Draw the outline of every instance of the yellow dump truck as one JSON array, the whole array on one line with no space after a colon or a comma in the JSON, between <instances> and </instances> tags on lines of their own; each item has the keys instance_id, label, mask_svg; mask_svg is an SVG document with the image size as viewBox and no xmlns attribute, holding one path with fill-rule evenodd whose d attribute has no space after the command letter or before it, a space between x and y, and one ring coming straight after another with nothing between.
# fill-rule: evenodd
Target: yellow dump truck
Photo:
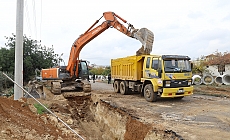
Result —
<instances>
[{"instance_id":1,"label":"yellow dump truck","mask_svg":"<svg viewBox=\"0 0 230 140\"><path fill-rule=\"evenodd\" d=\"M151 102L156 101L158 96L161 97L166 97L182 99L185 96L193 95L192 76L191 67L190 63L190 59L188 56L176 55L142 55L138 56L136 55L134 56L130 56L122 58L114 59L111 60L111 75L114 80L113 86L116 93L126 94L132 91L138 92L144 95L145 99Z\"/></svg>"}]
</instances>

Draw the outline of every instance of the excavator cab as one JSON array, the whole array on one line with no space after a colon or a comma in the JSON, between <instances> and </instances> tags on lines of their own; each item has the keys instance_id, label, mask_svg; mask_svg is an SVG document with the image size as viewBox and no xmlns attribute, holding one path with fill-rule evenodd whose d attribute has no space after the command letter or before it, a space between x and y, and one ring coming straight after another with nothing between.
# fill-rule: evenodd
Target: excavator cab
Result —
<instances>
[{"instance_id":1,"label":"excavator cab","mask_svg":"<svg viewBox=\"0 0 230 140\"><path fill-rule=\"evenodd\" d=\"M90 81L89 80L89 71L87 61L83 60L80 60L78 64L78 75L77 79L86 80Z\"/></svg>"},{"instance_id":2,"label":"excavator cab","mask_svg":"<svg viewBox=\"0 0 230 140\"><path fill-rule=\"evenodd\" d=\"M71 77L69 73L66 69L67 66L59 66L58 79L61 80L65 80L65 81L74 79L75 80L77 81L78 79L83 80L89 80L89 71L87 61L83 60L78 60L78 65L77 69L75 65L75 68L73 70L75 74L76 72L74 71L79 71L77 72L78 74L76 75Z\"/></svg>"}]
</instances>

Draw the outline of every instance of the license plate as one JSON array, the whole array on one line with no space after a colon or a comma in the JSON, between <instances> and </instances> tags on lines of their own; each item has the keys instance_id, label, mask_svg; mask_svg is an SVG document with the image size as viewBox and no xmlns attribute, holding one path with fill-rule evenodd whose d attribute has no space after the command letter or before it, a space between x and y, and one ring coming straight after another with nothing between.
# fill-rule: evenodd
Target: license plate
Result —
<instances>
[{"instance_id":1,"label":"license plate","mask_svg":"<svg viewBox=\"0 0 230 140\"><path fill-rule=\"evenodd\" d=\"M182 89L180 89L176 92L179 93L183 93L185 91Z\"/></svg>"}]
</instances>

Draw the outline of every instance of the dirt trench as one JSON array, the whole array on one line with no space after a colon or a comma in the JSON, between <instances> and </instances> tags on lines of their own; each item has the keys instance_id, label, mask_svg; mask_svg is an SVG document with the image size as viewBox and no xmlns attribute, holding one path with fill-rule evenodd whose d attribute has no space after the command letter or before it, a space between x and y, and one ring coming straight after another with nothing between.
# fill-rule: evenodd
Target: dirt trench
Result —
<instances>
[{"instance_id":1,"label":"dirt trench","mask_svg":"<svg viewBox=\"0 0 230 140\"><path fill-rule=\"evenodd\" d=\"M161 126L156 124L150 124L143 121L141 119L131 115L129 110L122 108L117 107L113 102L104 101L104 100L100 98L100 94L91 92L91 94L78 96L74 97L68 98L68 104L63 106L56 103L51 104L51 108L54 112L58 112L60 114L69 114L69 115L73 121L72 125L69 126L73 128L79 130L82 135L86 137L86 139L93 140L138 140L171 139L182 139L182 137L178 135L173 131L164 129L165 128Z\"/></svg>"}]
</instances>

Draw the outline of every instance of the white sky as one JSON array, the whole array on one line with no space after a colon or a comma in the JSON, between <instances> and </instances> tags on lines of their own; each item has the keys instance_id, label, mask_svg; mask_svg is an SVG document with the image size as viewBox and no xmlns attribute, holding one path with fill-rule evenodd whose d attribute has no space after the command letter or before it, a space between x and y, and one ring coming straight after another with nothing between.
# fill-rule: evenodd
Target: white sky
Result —
<instances>
[{"instance_id":1,"label":"white sky","mask_svg":"<svg viewBox=\"0 0 230 140\"><path fill-rule=\"evenodd\" d=\"M98 19L102 16L103 12L111 11L117 14L139 29L146 27L154 33L155 37L152 54L174 54L189 55L193 60L203 55L209 55L217 50L221 52L230 51L230 0L163 0L159 1L155 0L143 0L139 1L129 0L118 0L114 1L102 0L86 0L82 1L72 0L48 0L44 1L40 0L24 0L24 29L23 34L34 39L40 40L43 46L51 47L53 45L55 53L59 54L64 53L63 58L67 64L70 51L73 42L83 33ZM81 59L89 60L91 64L104 65L110 65L110 59L134 55L141 46L140 42L123 34L115 29L110 28L87 44L82 50L80 54ZM17 0L0 0L0 47L5 47L6 40L4 36L12 36L12 33L16 34L16 6ZM103 17L97 25L105 21ZM127 27L127 24L123 24Z\"/></svg>"}]
</instances>

